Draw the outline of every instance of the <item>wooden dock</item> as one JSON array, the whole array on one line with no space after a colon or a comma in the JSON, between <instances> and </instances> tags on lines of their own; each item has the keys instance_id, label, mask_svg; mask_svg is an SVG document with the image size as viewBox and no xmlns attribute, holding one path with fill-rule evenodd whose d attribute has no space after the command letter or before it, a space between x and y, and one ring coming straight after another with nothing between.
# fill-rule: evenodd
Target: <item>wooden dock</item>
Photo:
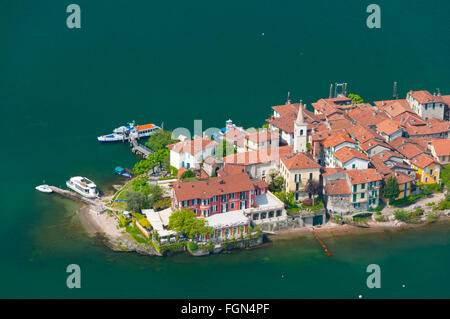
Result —
<instances>
[{"instance_id":1,"label":"wooden dock","mask_svg":"<svg viewBox=\"0 0 450 319\"><path fill-rule=\"evenodd\" d=\"M52 190L55 193L59 195L78 202L92 206L92 208L99 212L101 212L105 210L104 206L102 202L98 200L90 199L84 197L74 192L67 190L62 189L58 187L53 186L49 186Z\"/></svg>"},{"instance_id":2,"label":"wooden dock","mask_svg":"<svg viewBox=\"0 0 450 319\"><path fill-rule=\"evenodd\" d=\"M131 150L134 154L141 156L145 158L148 158L148 155L153 153L153 151L147 147L138 143L139 142L135 139L130 137L129 142L130 140L130 144Z\"/></svg>"},{"instance_id":3,"label":"wooden dock","mask_svg":"<svg viewBox=\"0 0 450 319\"><path fill-rule=\"evenodd\" d=\"M321 240L317 233L313 230L311 232L315 238L320 244L329 258L330 256L331 258L332 254L329 250L325 243Z\"/></svg>"}]
</instances>

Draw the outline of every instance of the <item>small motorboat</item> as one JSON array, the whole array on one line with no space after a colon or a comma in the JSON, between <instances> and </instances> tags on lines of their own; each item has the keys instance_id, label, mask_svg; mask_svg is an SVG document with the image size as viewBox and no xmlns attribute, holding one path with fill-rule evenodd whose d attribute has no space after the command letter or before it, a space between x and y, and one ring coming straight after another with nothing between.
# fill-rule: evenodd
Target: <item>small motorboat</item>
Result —
<instances>
[{"instance_id":1,"label":"small motorboat","mask_svg":"<svg viewBox=\"0 0 450 319\"><path fill-rule=\"evenodd\" d=\"M124 177L128 178L132 178L133 174L129 169L123 168L119 166L118 165L115 169L116 174L117 174Z\"/></svg>"},{"instance_id":2,"label":"small motorboat","mask_svg":"<svg viewBox=\"0 0 450 319\"><path fill-rule=\"evenodd\" d=\"M53 191L49 186L44 184L45 185L40 185L34 188L37 190L44 193L52 193Z\"/></svg>"}]
</instances>

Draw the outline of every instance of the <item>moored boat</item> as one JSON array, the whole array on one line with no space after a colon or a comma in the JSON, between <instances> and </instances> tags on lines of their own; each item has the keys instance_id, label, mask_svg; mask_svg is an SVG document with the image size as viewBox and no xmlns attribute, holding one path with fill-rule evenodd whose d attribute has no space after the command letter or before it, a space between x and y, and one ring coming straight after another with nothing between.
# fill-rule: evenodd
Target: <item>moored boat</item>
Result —
<instances>
[{"instance_id":1,"label":"moored boat","mask_svg":"<svg viewBox=\"0 0 450 319\"><path fill-rule=\"evenodd\" d=\"M90 180L84 177L77 176L70 178L71 179L66 182L67 187L71 189L84 197L93 199L98 197L98 191L96 185Z\"/></svg>"},{"instance_id":2,"label":"moored boat","mask_svg":"<svg viewBox=\"0 0 450 319\"><path fill-rule=\"evenodd\" d=\"M135 126L134 121L126 126L122 126L118 128L114 129L113 133L106 135L100 136L97 138L99 142L113 142L126 141L130 138L141 138L148 137L156 131L160 129L160 127L153 124L148 124Z\"/></svg>"},{"instance_id":3,"label":"moored boat","mask_svg":"<svg viewBox=\"0 0 450 319\"><path fill-rule=\"evenodd\" d=\"M117 166L115 169L116 174L117 174L124 177L128 178L132 178L133 174L131 170Z\"/></svg>"},{"instance_id":4,"label":"moored boat","mask_svg":"<svg viewBox=\"0 0 450 319\"><path fill-rule=\"evenodd\" d=\"M40 185L34 188L37 190L44 193L52 193L53 191L49 186L44 184L45 185Z\"/></svg>"}]
</instances>

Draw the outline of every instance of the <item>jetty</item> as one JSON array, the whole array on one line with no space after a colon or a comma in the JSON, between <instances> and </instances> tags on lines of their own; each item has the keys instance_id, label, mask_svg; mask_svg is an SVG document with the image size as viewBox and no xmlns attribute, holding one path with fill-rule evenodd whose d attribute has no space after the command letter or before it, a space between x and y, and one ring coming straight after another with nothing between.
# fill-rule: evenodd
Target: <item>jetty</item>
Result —
<instances>
[{"instance_id":1,"label":"jetty","mask_svg":"<svg viewBox=\"0 0 450 319\"><path fill-rule=\"evenodd\" d=\"M332 255L332 254L326 245L320 238L317 233L313 230L311 232L315 238L317 240L324 250L328 257L331 257Z\"/></svg>"},{"instance_id":2,"label":"jetty","mask_svg":"<svg viewBox=\"0 0 450 319\"><path fill-rule=\"evenodd\" d=\"M131 150L133 153L139 156L141 156L145 158L148 158L148 155L153 153L153 151L149 148L143 145L138 143L138 141L134 138L130 137L129 139Z\"/></svg>"},{"instance_id":3,"label":"jetty","mask_svg":"<svg viewBox=\"0 0 450 319\"><path fill-rule=\"evenodd\" d=\"M92 208L98 211L99 212L103 212L105 209L104 205L100 201L86 198L76 193L66 190L60 188L55 186L49 186L50 189L55 193L59 195L75 201L79 202L92 206Z\"/></svg>"}]
</instances>

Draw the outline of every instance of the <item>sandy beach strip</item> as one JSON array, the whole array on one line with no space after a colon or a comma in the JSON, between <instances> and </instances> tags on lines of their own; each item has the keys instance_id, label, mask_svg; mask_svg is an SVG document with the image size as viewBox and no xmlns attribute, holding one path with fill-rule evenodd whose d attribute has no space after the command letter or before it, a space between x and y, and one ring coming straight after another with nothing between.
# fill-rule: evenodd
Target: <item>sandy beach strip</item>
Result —
<instances>
[{"instance_id":1,"label":"sandy beach strip","mask_svg":"<svg viewBox=\"0 0 450 319\"><path fill-rule=\"evenodd\" d=\"M101 214L91 209L91 207L87 205L83 205L77 212L81 223L87 231L89 235L93 236L97 233L102 233L106 236L112 238L116 238L122 236L122 230L117 228L117 222L115 218L110 216L107 212L101 213Z\"/></svg>"}]
</instances>

